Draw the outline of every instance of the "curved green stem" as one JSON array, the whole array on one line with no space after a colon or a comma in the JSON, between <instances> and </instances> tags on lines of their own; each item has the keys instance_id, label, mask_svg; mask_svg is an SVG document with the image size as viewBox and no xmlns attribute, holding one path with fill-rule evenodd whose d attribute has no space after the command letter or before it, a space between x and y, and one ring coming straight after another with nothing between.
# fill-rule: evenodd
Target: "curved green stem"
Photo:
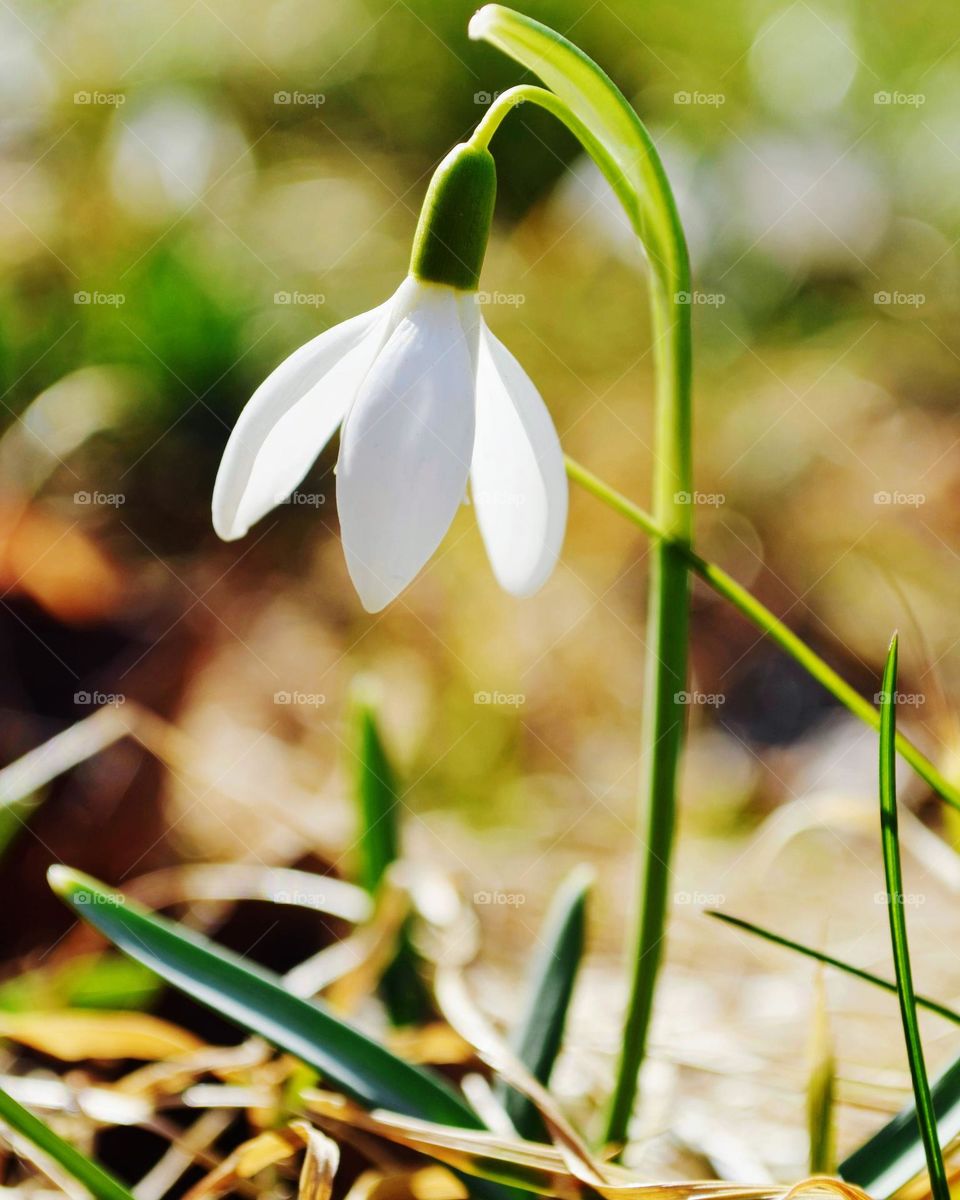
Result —
<instances>
[{"instance_id":1,"label":"curved green stem","mask_svg":"<svg viewBox=\"0 0 960 1200\"><path fill-rule=\"evenodd\" d=\"M917 1120L927 1162L930 1188L934 1200L950 1200L951 1194L939 1141L937 1119L926 1070L917 1014L907 934L897 814L895 745L898 638L894 633L887 658L880 697L880 751L879 758L881 837L887 892L887 903L898 996L917 1113Z\"/></svg>"},{"instance_id":2,"label":"curved green stem","mask_svg":"<svg viewBox=\"0 0 960 1200\"><path fill-rule=\"evenodd\" d=\"M689 265L682 230L663 172L656 177L662 190L657 211L662 217L660 238L650 248L656 269L651 278L656 394L656 459L654 473L654 507L658 524L670 534L654 543L649 585L641 766L646 778L639 797L639 823L643 854L637 921L630 967L629 990L617 1076L607 1119L606 1141L617 1144L625 1140L635 1099L640 1067L645 1056L656 982L663 951L675 826L677 779L684 727L684 710L676 698L686 687L689 597L688 560L681 548L689 543L691 528L691 338ZM639 228L644 218L618 164L565 102L546 89L523 84L499 95L476 129L470 143L485 149L504 118L520 104L534 102L562 121L584 145L615 189Z\"/></svg>"},{"instance_id":3,"label":"curved green stem","mask_svg":"<svg viewBox=\"0 0 960 1200\"><path fill-rule=\"evenodd\" d=\"M471 20L471 36L484 38L534 71L550 88L521 86L499 96L473 136L483 149L501 122L520 102L536 102L564 123L590 154L620 200L649 259L656 382L656 457L654 467L653 504L656 521L670 535L653 545L649 586L641 763L644 778L639 795L639 838L643 848L636 927L630 954L629 991L617 1074L606 1126L607 1142L625 1142L645 1051L665 933L675 821L677 780L684 725L684 708L677 700L686 683L689 606L689 564L681 548L689 544L692 524L691 415L691 339L690 270L685 239L669 183L650 135L616 86L583 52L547 26L499 5L487 5Z\"/></svg>"},{"instance_id":4,"label":"curved green stem","mask_svg":"<svg viewBox=\"0 0 960 1200\"><path fill-rule=\"evenodd\" d=\"M518 85L503 92L494 100L469 139L471 145L485 149L505 118L522 104L531 103L545 110L567 127L594 161L620 201L659 275L664 276L666 256L662 248L663 230L654 231L654 222L638 197L622 166L590 128L567 103L552 91L536 85ZM674 211L674 219L679 230L679 221Z\"/></svg>"},{"instance_id":5,"label":"curved green stem","mask_svg":"<svg viewBox=\"0 0 960 1200\"><path fill-rule=\"evenodd\" d=\"M768 636L856 717L875 730L880 730L880 715L876 707L859 693L812 649L745 588L720 567L703 559L685 544L678 544L678 551L684 555L690 568L718 594L728 601L763 633ZM668 533L653 517L580 464L567 457L567 473L571 479L655 540L670 540ZM960 810L960 792L917 747L898 731L895 745L899 754L944 801Z\"/></svg>"}]
</instances>

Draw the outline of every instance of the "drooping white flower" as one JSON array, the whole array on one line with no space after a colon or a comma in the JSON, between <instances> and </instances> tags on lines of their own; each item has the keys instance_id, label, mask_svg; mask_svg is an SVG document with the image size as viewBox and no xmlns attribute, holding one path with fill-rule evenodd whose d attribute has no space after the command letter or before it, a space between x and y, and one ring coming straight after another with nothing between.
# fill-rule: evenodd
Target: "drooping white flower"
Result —
<instances>
[{"instance_id":1,"label":"drooping white flower","mask_svg":"<svg viewBox=\"0 0 960 1200\"><path fill-rule=\"evenodd\" d=\"M213 494L213 524L222 539L236 539L295 490L325 445L342 425L336 484L342 539L349 573L366 610L380 611L412 581L440 544L469 488L488 555L500 586L519 597L534 593L551 573L563 541L567 511L567 483L559 440L543 400L517 361L488 329L477 304L476 288L492 211L494 180L489 152L467 145L455 147L434 176L419 225L408 277L385 304L323 332L280 364L245 406L226 447Z\"/></svg>"}]
</instances>

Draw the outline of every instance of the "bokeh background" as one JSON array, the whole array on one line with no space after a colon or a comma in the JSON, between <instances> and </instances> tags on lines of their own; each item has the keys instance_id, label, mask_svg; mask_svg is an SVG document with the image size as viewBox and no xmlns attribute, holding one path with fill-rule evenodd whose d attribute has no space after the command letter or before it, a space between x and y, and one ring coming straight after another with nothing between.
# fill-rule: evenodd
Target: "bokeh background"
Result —
<instances>
[{"instance_id":1,"label":"bokeh background","mask_svg":"<svg viewBox=\"0 0 960 1200\"><path fill-rule=\"evenodd\" d=\"M387 739L405 781L407 849L483 899L491 1007L505 1012L552 885L577 860L600 866L591 961L566 1074L570 1095L604 1090L622 997L616 966L631 897L647 544L589 496L574 493L563 561L538 597L518 603L497 591L468 507L419 581L382 616L366 616L349 586L338 541L330 447L298 494L237 544L219 544L209 525L209 498L219 457L241 405L278 361L321 329L380 302L398 285L431 167L472 128L495 93L525 78L510 61L465 36L472 5L461 0L180 0L8 3L0 7L0 756L8 764L105 706L143 733L142 709L166 723L149 738L125 738L80 761L5 825L0 896L25 916L0 928L5 976L57 960L68 922L42 884L44 866L58 858L116 882L174 863L232 859L352 869L347 693L359 673L378 679ZM871 696L891 629L902 629L903 722L948 772L959 759L955 724L960 470L958 247L960 240L960 19L943 0L911 4L531 0L520 7L570 35L610 72L651 128L677 192L695 269L697 542L720 561ZM711 925L698 909L721 905L886 970L886 916L874 827L874 741L737 615L699 587L694 600L692 705L667 993L655 1034L648 1153L668 1137L733 1173L789 1175L803 1159L803 1057L813 991L809 968ZM542 113L519 109L498 133L499 207L483 280L489 321L540 385L568 452L641 503L649 492L652 388L644 262L605 185L568 135ZM842 1067L846 1141L870 1129L906 1086L895 1007L835 978L827 991ZM960 968L943 912L958 883L949 823L910 776L902 791L919 816L906 830L920 985L945 997L960 987ZM257 947L264 962L293 958L303 931L283 926ZM929 1027L933 1063L956 1053L955 1035Z\"/></svg>"}]
</instances>

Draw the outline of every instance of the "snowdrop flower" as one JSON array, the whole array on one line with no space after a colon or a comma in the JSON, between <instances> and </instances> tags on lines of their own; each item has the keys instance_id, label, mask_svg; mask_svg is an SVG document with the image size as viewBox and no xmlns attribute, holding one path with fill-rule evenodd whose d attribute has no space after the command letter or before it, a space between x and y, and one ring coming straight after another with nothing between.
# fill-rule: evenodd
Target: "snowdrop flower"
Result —
<instances>
[{"instance_id":1,"label":"snowdrop flower","mask_svg":"<svg viewBox=\"0 0 960 1200\"><path fill-rule=\"evenodd\" d=\"M559 440L543 400L518 362L488 329L477 304L477 287L491 222L496 183L493 159L485 148L465 143L454 148L434 174L420 217L408 275L387 303L325 331L279 364L244 408L225 449L213 495L213 524L221 539L237 539L296 489L325 445L341 427L335 491L347 568L366 610L380 611L412 581L440 544L469 488L490 563L502 588L521 597L535 592L550 575L562 545L567 516L567 483Z\"/></svg>"}]
</instances>

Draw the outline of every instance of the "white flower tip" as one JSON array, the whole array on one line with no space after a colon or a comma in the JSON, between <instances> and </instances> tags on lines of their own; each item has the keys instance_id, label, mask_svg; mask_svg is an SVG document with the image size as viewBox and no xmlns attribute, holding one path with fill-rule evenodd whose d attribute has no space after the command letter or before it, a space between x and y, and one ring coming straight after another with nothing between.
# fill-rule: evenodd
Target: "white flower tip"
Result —
<instances>
[{"instance_id":1,"label":"white flower tip","mask_svg":"<svg viewBox=\"0 0 960 1200\"><path fill-rule=\"evenodd\" d=\"M562 546L562 529L565 525L565 508L559 541L552 546L543 546L538 560L532 561L525 557L521 557L512 561L499 558L492 560L491 564L499 586L507 593L518 599L525 599L531 597L541 590L550 578L557 564Z\"/></svg>"},{"instance_id":2,"label":"white flower tip","mask_svg":"<svg viewBox=\"0 0 960 1200\"><path fill-rule=\"evenodd\" d=\"M533 578L526 578L514 579L502 577L495 572L500 587L509 594L518 599L524 599L532 597L543 587L549 578L556 564L556 559L553 559L546 568Z\"/></svg>"},{"instance_id":3,"label":"white flower tip","mask_svg":"<svg viewBox=\"0 0 960 1200\"><path fill-rule=\"evenodd\" d=\"M496 21L499 6L495 4L488 4L476 12L472 17L468 25L468 35L471 40L484 40Z\"/></svg>"},{"instance_id":4,"label":"white flower tip","mask_svg":"<svg viewBox=\"0 0 960 1200\"><path fill-rule=\"evenodd\" d=\"M226 512L221 504L216 503L218 498L215 493L212 511L212 523L215 532L220 539L227 542L242 539L249 530L249 525L242 525L238 520L237 512Z\"/></svg>"},{"instance_id":5,"label":"white flower tip","mask_svg":"<svg viewBox=\"0 0 960 1200\"><path fill-rule=\"evenodd\" d=\"M355 557L345 545L345 556L349 575L365 611L371 614L379 613L389 605L406 586L406 581L393 587Z\"/></svg>"}]
</instances>

